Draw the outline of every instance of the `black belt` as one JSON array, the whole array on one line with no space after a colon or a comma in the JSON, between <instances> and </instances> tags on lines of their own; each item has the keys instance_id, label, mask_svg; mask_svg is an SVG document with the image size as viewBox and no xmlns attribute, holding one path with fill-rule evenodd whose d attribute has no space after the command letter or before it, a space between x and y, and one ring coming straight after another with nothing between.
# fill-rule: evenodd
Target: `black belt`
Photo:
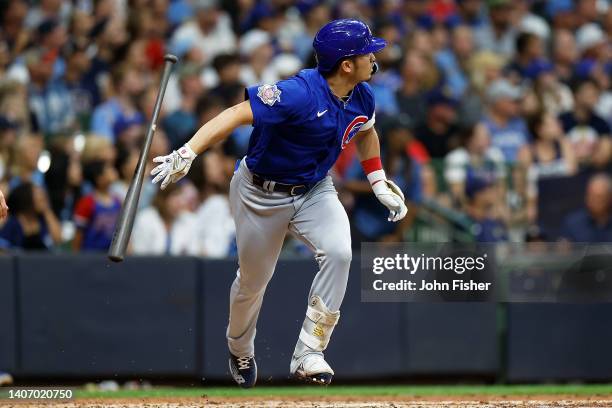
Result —
<instances>
[{"instance_id":1,"label":"black belt","mask_svg":"<svg viewBox=\"0 0 612 408\"><path fill-rule=\"evenodd\" d=\"M292 196L304 194L309 191L310 187L308 185L302 184L294 185L281 183L268 180L265 179L259 175L253 174L252 180L254 184L266 191L273 192L281 192L286 193Z\"/></svg>"}]
</instances>

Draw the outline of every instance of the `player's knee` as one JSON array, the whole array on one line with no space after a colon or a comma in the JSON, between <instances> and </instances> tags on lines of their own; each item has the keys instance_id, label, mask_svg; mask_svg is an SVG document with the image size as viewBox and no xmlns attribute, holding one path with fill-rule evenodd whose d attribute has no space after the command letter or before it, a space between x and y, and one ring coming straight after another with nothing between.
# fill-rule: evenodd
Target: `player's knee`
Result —
<instances>
[{"instance_id":1,"label":"player's knee","mask_svg":"<svg viewBox=\"0 0 612 408\"><path fill-rule=\"evenodd\" d=\"M347 267L347 269L350 264L352 259L352 253L350 245L346 246L342 245L343 246L336 246L326 251L326 257L328 262L332 263L337 266L342 267Z\"/></svg>"}]
</instances>

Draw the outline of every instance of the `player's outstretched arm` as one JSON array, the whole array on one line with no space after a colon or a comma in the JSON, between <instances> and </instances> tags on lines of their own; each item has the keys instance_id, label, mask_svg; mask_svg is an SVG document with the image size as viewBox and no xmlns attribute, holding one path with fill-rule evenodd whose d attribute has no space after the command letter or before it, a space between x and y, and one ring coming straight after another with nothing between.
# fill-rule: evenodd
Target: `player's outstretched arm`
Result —
<instances>
[{"instance_id":1,"label":"player's outstretched arm","mask_svg":"<svg viewBox=\"0 0 612 408\"><path fill-rule=\"evenodd\" d=\"M408 210L404 200L404 196L400 188L392 181L387 179L383 169L380 154L380 146L378 136L373 126L368 129L362 131L354 138L361 163L374 192L379 201L389 209L390 213L388 220L396 222L404 218Z\"/></svg>"},{"instance_id":2,"label":"player's outstretched arm","mask_svg":"<svg viewBox=\"0 0 612 408\"><path fill-rule=\"evenodd\" d=\"M253 123L253 115L249 100L247 100L225 110L214 118L202 126L188 142L184 146L179 149L166 156L159 156L153 159L153 161L160 164L151 171L151 175L154 176L153 183L163 180L161 184L161 189L164 189L169 183L177 181L189 172L191 164L195 157L217 143L226 139L231 133L235 129L240 126Z\"/></svg>"},{"instance_id":3,"label":"player's outstretched arm","mask_svg":"<svg viewBox=\"0 0 612 408\"><path fill-rule=\"evenodd\" d=\"M207 123L203 125L187 143L194 153L199 154L206 150L217 143L226 139L231 133L235 129L240 126L253 123L253 114L251 108L250 101L246 100L225 110Z\"/></svg>"}]
</instances>

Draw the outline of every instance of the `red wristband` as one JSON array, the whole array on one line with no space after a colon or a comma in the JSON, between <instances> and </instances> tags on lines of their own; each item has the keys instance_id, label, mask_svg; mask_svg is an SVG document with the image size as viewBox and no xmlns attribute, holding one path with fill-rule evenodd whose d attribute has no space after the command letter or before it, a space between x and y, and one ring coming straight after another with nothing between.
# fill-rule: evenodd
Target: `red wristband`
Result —
<instances>
[{"instance_id":1,"label":"red wristband","mask_svg":"<svg viewBox=\"0 0 612 408\"><path fill-rule=\"evenodd\" d=\"M382 165L381 158L379 157L375 157L368 159L361 162L361 164L366 175L378 170L382 170Z\"/></svg>"}]
</instances>

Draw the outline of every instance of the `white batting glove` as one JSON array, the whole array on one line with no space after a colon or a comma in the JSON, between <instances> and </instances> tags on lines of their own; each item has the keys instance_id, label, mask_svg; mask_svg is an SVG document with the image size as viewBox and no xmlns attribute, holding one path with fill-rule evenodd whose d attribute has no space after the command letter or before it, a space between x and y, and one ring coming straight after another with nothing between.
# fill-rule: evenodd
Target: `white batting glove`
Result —
<instances>
[{"instance_id":1,"label":"white batting glove","mask_svg":"<svg viewBox=\"0 0 612 408\"><path fill-rule=\"evenodd\" d=\"M402 219L406 216L408 210L404 200L404 195L401 190L393 181L386 179L376 182L372 187L374 192L379 201L386 207L389 209L390 213L388 219L388 221L396 222Z\"/></svg>"},{"instance_id":2,"label":"white batting glove","mask_svg":"<svg viewBox=\"0 0 612 408\"><path fill-rule=\"evenodd\" d=\"M177 181L187 174L193 161L197 155L189 146L188 144L184 144L178 151L173 151L170 155L154 157L153 162L157 163L161 163L151 171L151 176L156 176L152 181L154 184L163 179L161 185L161 189L164 190L169 183Z\"/></svg>"}]
</instances>

